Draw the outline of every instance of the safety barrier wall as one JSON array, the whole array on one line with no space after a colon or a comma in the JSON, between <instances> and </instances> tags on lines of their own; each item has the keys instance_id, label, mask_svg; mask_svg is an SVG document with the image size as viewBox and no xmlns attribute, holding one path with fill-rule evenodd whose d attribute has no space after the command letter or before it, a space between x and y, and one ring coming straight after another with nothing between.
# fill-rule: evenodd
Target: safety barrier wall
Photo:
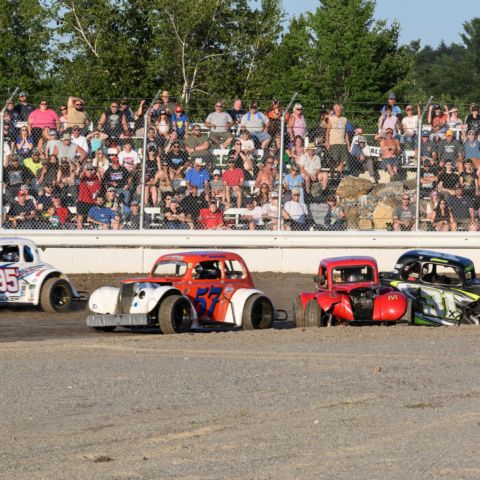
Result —
<instances>
[{"instance_id":1,"label":"safety barrier wall","mask_svg":"<svg viewBox=\"0 0 480 480\"><path fill-rule=\"evenodd\" d=\"M164 253L202 249L221 249L234 251L242 255L251 270L259 272L269 271L283 273L289 272L314 273L321 258L330 256L369 255L377 259L381 271L392 269L397 258L406 250L414 248L431 249L469 257L480 268L480 234L456 232L443 233L377 232L328 232L282 233L274 236L271 232L258 232L254 235L244 232L190 232L182 235L177 232L103 232L80 232L16 231L17 236L25 236L35 241L42 250L42 259L68 273L131 273L148 272L155 258Z\"/></svg>"}]
</instances>

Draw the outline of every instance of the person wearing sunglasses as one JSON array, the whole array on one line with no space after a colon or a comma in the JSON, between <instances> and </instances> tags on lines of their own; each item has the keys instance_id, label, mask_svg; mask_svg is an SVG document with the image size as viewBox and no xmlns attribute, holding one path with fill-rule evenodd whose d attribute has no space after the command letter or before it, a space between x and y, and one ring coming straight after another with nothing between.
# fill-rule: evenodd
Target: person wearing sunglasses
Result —
<instances>
[{"instance_id":1,"label":"person wearing sunglasses","mask_svg":"<svg viewBox=\"0 0 480 480\"><path fill-rule=\"evenodd\" d=\"M74 125L78 126L83 134L85 133L90 123L89 117L85 110L85 104L84 100L78 97L70 96L67 103L67 128L71 129Z\"/></svg>"},{"instance_id":2,"label":"person wearing sunglasses","mask_svg":"<svg viewBox=\"0 0 480 480\"><path fill-rule=\"evenodd\" d=\"M292 115L289 116L288 123L288 131L290 138L292 142L296 136L300 136L303 140L305 137L307 124L305 118L303 114L303 108L301 104L297 102L294 106Z\"/></svg>"},{"instance_id":3,"label":"person wearing sunglasses","mask_svg":"<svg viewBox=\"0 0 480 480\"><path fill-rule=\"evenodd\" d=\"M35 109L34 105L28 102L27 98L27 94L24 92L19 92L19 102L14 106L14 111L17 115L17 120L23 122L27 121L29 116Z\"/></svg>"},{"instance_id":4,"label":"person wearing sunglasses","mask_svg":"<svg viewBox=\"0 0 480 480\"><path fill-rule=\"evenodd\" d=\"M60 119L57 113L53 109L49 108L48 102L45 100L41 100L38 108L29 115L27 123L28 132L32 137L36 146L41 137L43 128L48 127L52 129L60 130Z\"/></svg>"},{"instance_id":5,"label":"person wearing sunglasses","mask_svg":"<svg viewBox=\"0 0 480 480\"><path fill-rule=\"evenodd\" d=\"M205 120L205 126L210 129L210 139L213 144L223 149L227 148L231 143L233 139L233 136L230 131L231 128L234 124L233 120L229 113L223 111L223 104L220 100L215 103L215 111L210 113Z\"/></svg>"}]
</instances>

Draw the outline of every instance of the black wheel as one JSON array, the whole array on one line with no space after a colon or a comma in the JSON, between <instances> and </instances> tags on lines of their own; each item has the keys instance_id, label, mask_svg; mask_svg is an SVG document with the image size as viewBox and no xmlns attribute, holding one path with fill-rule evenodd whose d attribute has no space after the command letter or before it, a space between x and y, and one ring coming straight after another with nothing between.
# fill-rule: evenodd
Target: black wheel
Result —
<instances>
[{"instance_id":1,"label":"black wheel","mask_svg":"<svg viewBox=\"0 0 480 480\"><path fill-rule=\"evenodd\" d=\"M247 330L258 329L264 329L271 328L274 320L274 308L272 302L265 296L261 294L255 294L250 296L246 302L243 310L242 321L243 329Z\"/></svg>"},{"instance_id":2,"label":"black wheel","mask_svg":"<svg viewBox=\"0 0 480 480\"><path fill-rule=\"evenodd\" d=\"M325 315L318 303L317 300L313 299L308 302L305 309L305 327L321 327L326 326L326 320Z\"/></svg>"},{"instance_id":3,"label":"black wheel","mask_svg":"<svg viewBox=\"0 0 480 480\"><path fill-rule=\"evenodd\" d=\"M40 305L45 312L52 313L58 312L63 313L69 311L71 305L73 294L70 284L64 279L55 277L47 279L43 284L40 295Z\"/></svg>"},{"instance_id":4,"label":"black wheel","mask_svg":"<svg viewBox=\"0 0 480 480\"><path fill-rule=\"evenodd\" d=\"M293 321L294 322L296 327L299 328L305 327L305 311L303 305L299 296L296 296L292 303Z\"/></svg>"},{"instance_id":5,"label":"black wheel","mask_svg":"<svg viewBox=\"0 0 480 480\"><path fill-rule=\"evenodd\" d=\"M116 327L114 326L108 326L104 327L90 327L94 330L98 332L112 332L114 331Z\"/></svg>"},{"instance_id":6,"label":"black wheel","mask_svg":"<svg viewBox=\"0 0 480 480\"><path fill-rule=\"evenodd\" d=\"M180 295L170 295L161 302L158 313L158 320L160 329L163 334L183 333L189 331L191 327L193 319L193 314L192 307L187 298Z\"/></svg>"},{"instance_id":7,"label":"black wheel","mask_svg":"<svg viewBox=\"0 0 480 480\"><path fill-rule=\"evenodd\" d=\"M469 324L480 325L480 304L473 304L475 305L471 305L466 308L464 314L463 312L462 318L460 322L462 324Z\"/></svg>"}]
</instances>

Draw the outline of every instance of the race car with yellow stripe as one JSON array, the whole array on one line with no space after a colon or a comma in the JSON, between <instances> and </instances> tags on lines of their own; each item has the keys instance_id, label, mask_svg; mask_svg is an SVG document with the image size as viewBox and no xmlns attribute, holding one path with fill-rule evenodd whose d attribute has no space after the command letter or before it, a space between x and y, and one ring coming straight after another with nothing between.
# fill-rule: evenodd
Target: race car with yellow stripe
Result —
<instances>
[{"instance_id":1,"label":"race car with yellow stripe","mask_svg":"<svg viewBox=\"0 0 480 480\"><path fill-rule=\"evenodd\" d=\"M409 301L411 323L418 325L447 326L465 324L480 325L480 280L476 276L474 265L472 261L465 257L427 250L412 250L403 254L398 260L392 272L381 272L380 276L382 285L392 287L406 295Z\"/></svg>"}]
</instances>

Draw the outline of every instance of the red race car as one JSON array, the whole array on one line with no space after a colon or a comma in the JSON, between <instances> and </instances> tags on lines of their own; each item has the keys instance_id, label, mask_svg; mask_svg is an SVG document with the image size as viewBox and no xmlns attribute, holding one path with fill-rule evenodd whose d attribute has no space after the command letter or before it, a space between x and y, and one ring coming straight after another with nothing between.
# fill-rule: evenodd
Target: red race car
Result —
<instances>
[{"instance_id":1,"label":"red race car","mask_svg":"<svg viewBox=\"0 0 480 480\"><path fill-rule=\"evenodd\" d=\"M113 331L117 326L130 327L145 327L158 326L164 334L187 332L194 326L221 325L246 329L259 329L270 328L275 319L286 319L286 312L275 309L270 299L262 292L256 288L246 265L242 258L235 253L219 251L196 251L164 255L157 259L147 277L128 279L121 281L120 288L105 286L94 291L89 298L89 308L91 312L87 319L87 325L99 331Z\"/></svg>"},{"instance_id":2,"label":"red race car","mask_svg":"<svg viewBox=\"0 0 480 480\"><path fill-rule=\"evenodd\" d=\"M388 287L381 286L379 282L377 263L373 257L340 257L324 259L319 265L318 275L313 278L316 283L316 292L302 292L293 301L293 318L297 327L330 326L344 322L357 323L394 322L401 320L408 320L408 303L405 295Z\"/></svg>"}]
</instances>

